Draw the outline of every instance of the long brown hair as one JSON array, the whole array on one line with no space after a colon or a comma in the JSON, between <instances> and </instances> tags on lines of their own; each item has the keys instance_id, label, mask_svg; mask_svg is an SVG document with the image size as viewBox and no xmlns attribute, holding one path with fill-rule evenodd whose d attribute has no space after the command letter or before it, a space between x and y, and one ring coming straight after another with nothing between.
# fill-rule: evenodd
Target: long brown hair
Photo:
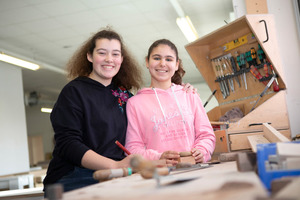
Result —
<instances>
[{"instance_id":1,"label":"long brown hair","mask_svg":"<svg viewBox=\"0 0 300 200\"><path fill-rule=\"evenodd\" d=\"M111 40L114 39L119 41L121 45L121 53L123 57L123 61L120 68L119 72L113 77L112 81L115 85L119 87L123 86L128 90L133 89L137 90L141 87L142 83L142 76L141 69L135 59L131 55L125 46L120 35L114 31L109 28L105 28L95 34L85 42L83 44L74 54L70 59L67 65L68 74L68 78L73 79L80 76L88 76L92 72L93 68L92 63L87 60L87 53L92 54L96 45L96 41L100 39L107 39Z\"/></svg>"},{"instance_id":2,"label":"long brown hair","mask_svg":"<svg viewBox=\"0 0 300 200\"><path fill-rule=\"evenodd\" d=\"M161 39L156 41L149 47L148 52L147 59L149 62L150 55L152 52L154 48L158 47L158 46L163 44L164 45L168 45L175 53L176 57L176 61L179 61L179 64L178 69L174 74L171 79L171 82L177 84L181 85L182 83L182 77L183 77L185 73L185 69L184 71L181 59L179 59L178 55L178 51L176 46L169 40L165 39Z\"/></svg>"}]
</instances>

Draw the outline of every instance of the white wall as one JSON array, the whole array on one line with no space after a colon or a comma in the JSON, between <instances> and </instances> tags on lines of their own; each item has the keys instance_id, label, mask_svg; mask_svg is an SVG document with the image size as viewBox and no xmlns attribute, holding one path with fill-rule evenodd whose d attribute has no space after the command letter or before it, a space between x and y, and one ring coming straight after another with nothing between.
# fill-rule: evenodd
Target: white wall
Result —
<instances>
[{"instance_id":1,"label":"white wall","mask_svg":"<svg viewBox=\"0 0 300 200\"><path fill-rule=\"evenodd\" d=\"M268 6L269 12L275 16L275 21L279 48L282 61L286 84L287 90L287 104L289 117L292 136L293 137L298 134L300 134L300 125L299 121L300 107L300 88L299 90L300 82L300 42L299 33L297 29L297 23L296 16L294 8L293 0L268 0Z\"/></svg>"},{"instance_id":2,"label":"white wall","mask_svg":"<svg viewBox=\"0 0 300 200\"><path fill-rule=\"evenodd\" d=\"M20 68L6 63L0 62L0 163L0 176L10 174L24 172L29 171L29 162L28 145L26 127L25 109L24 106L23 93L22 72Z\"/></svg>"}]
</instances>

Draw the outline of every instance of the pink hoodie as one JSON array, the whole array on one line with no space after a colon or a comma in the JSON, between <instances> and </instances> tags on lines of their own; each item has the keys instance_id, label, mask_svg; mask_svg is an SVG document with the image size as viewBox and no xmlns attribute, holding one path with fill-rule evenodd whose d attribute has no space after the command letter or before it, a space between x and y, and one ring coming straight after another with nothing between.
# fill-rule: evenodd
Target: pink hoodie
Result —
<instances>
[{"instance_id":1,"label":"pink hoodie","mask_svg":"<svg viewBox=\"0 0 300 200\"><path fill-rule=\"evenodd\" d=\"M182 151L189 151L193 148L199 149L204 155L204 161L206 162L210 160L215 147L215 136L212 128L199 96L193 93L188 93L182 90L182 86L173 84L168 90L164 90L156 88L145 88L141 90L134 96L128 100L126 109L128 119L128 123L126 141L126 148L133 154L139 154L150 160L158 160L163 152L170 150L181 152Z\"/></svg>"}]
</instances>

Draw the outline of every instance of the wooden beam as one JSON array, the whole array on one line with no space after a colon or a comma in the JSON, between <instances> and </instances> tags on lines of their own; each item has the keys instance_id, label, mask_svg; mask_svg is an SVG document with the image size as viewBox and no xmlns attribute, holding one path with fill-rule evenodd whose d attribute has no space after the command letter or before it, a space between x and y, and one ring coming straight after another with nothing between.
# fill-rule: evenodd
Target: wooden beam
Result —
<instances>
[{"instance_id":1,"label":"wooden beam","mask_svg":"<svg viewBox=\"0 0 300 200\"><path fill-rule=\"evenodd\" d=\"M267 123L263 123L263 130L265 138L271 142L271 143L282 142L286 142L291 141L288 138L283 135L278 131L270 125Z\"/></svg>"}]
</instances>

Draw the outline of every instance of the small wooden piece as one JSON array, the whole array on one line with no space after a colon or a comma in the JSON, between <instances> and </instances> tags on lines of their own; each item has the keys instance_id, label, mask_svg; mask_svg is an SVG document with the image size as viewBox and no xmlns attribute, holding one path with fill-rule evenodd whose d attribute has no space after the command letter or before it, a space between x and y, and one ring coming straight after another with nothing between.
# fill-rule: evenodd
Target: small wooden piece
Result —
<instances>
[{"instance_id":1,"label":"small wooden piece","mask_svg":"<svg viewBox=\"0 0 300 200\"><path fill-rule=\"evenodd\" d=\"M192 153L189 151L185 151L187 152L179 152L180 157L183 157L192 156Z\"/></svg>"},{"instance_id":2,"label":"small wooden piece","mask_svg":"<svg viewBox=\"0 0 300 200\"><path fill-rule=\"evenodd\" d=\"M184 157L180 157L179 159L179 163L185 163L196 164L195 159L193 156L188 156Z\"/></svg>"},{"instance_id":3,"label":"small wooden piece","mask_svg":"<svg viewBox=\"0 0 300 200\"><path fill-rule=\"evenodd\" d=\"M247 136L252 150L253 152L257 152L257 148L256 145L258 144L271 143L262 135L250 135L252 136Z\"/></svg>"},{"instance_id":4,"label":"small wooden piece","mask_svg":"<svg viewBox=\"0 0 300 200\"><path fill-rule=\"evenodd\" d=\"M183 163L196 164L195 159L192 155L193 154L189 151L185 151L187 152L181 152L179 153L180 157L178 160L179 163Z\"/></svg>"},{"instance_id":5,"label":"small wooden piece","mask_svg":"<svg viewBox=\"0 0 300 200\"><path fill-rule=\"evenodd\" d=\"M237 159L237 153L235 152L231 152L229 153L221 153L219 156L219 161L222 162L236 161Z\"/></svg>"}]
</instances>

